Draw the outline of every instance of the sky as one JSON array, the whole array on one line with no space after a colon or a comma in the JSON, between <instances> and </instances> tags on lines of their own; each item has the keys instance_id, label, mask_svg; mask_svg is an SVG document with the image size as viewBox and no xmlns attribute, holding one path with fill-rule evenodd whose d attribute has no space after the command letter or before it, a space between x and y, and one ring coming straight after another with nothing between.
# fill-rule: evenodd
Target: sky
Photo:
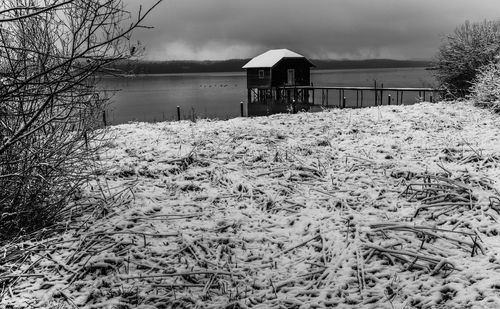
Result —
<instances>
[{"instance_id":1,"label":"sky","mask_svg":"<svg viewBox=\"0 0 500 309\"><path fill-rule=\"evenodd\" d=\"M466 21L476 22L500 19L500 0L277 0L164 0L147 19L146 24L155 29L139 29L133 37L146 46L145 58L151 60L217 60L250 58L273 48L287 48L312 59L366 59L379 58L433 60L444 39L458 26ZM150 6L156 0L123 0L129 11L137 12L139 5Z\"/></svg>"}]
</instances>

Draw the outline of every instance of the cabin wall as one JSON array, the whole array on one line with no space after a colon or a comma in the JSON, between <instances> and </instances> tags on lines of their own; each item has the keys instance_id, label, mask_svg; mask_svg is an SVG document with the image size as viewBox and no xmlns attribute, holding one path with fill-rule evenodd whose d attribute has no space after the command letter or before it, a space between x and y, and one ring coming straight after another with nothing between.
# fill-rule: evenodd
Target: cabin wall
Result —
<instances>
[{"instance_id":1,"label":"cabin wall","mask_svg":"<svg viewBox=\"0 0 500 309\"><path fill-rule=\"evenodd\" d=\"M302 58L284 58L272 68L272 87L278 87L287 85L288 74L287 69L295 69L295 86L306 86L310 85L310 63L306 59Z\"/></svg>"},{"instance_id":2,"label":"cabin wall","mask_svg":"<svg viewBox=\"0 0 500 309\"><path fill-rule=\"evenodd\" d=\"M247 69L247 88L270 88L271 86L271 69L269 68L250 68L252 69ZM263 70L264 72L264 76L263 78L259 77L259 70Z\"/></svg>"}]
</instances>

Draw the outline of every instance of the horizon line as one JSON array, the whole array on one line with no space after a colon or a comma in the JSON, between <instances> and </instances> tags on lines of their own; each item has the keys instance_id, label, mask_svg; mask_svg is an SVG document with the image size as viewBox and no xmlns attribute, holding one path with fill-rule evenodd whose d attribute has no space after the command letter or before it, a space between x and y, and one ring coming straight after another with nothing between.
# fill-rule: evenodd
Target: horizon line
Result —
<instances>
[{"instance_id":1,"label":"horizon line","mask_svg":"<svg viewBox=\"0 0 500 309\"><path fill-rule=\"evenodd\" d=\"M162 60L156 59L122 59L122 61L125 60L149 62L212 62L235 61L245 61L254 58L230 58L228 59L219 59L215 60L211 59L200 60L192 59L166 59ZM433 62L436 60L430 59L405 59L383 58L373 58L355 59L341 58L343 59L320 58L307 58L314 61L371 61L375 60L382 61L382 60L387 61L412 61L429 62Z\"/></svg>"}]
</instances>

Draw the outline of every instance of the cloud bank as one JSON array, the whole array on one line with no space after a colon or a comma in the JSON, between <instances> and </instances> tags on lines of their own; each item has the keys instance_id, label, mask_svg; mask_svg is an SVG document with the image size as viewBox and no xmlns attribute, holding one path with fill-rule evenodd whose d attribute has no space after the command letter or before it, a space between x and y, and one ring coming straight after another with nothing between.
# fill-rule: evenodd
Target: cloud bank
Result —
<instances>
[{"instance_id":1,"label":"cloud bank","mask_svg":"<svg viewBox=\"0 0 500 309\"><path fill-rule=\"evenodd\" d=\"M139 30L134 37L147 45L147 58L158 60L213 60L251 57L270 48L288 48L313 58L350 59L383 58L408 59L429 59L434 56L443 37L452 32L455 27L467 20L476 21L497 19L500 11L500 2L496 0L465 1L461 0L422 0L416 1L400 0L209 0L165 0L152 14L146 23L156 28L149 30ZM154 0L135 1L126 0L131 11L136 11L139 4L147 6Z\"/></svg>"}]
</instances>

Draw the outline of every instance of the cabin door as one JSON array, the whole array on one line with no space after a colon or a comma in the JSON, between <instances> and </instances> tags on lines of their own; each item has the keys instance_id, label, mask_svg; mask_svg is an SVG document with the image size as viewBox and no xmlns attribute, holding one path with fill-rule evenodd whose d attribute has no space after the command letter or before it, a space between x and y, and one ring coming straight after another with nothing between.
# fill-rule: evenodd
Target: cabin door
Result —
<instances>
[{"instance_id":1,"label":"cabin door","mask_svg":"<svg viewBox=\"0 0 500 309\"><path fill-rule=\"evenodd\" d=\"M295 70L293 69L288 69L287 72L287 84L290 85L295 85Z\"/></svg>"}]
</instances>

